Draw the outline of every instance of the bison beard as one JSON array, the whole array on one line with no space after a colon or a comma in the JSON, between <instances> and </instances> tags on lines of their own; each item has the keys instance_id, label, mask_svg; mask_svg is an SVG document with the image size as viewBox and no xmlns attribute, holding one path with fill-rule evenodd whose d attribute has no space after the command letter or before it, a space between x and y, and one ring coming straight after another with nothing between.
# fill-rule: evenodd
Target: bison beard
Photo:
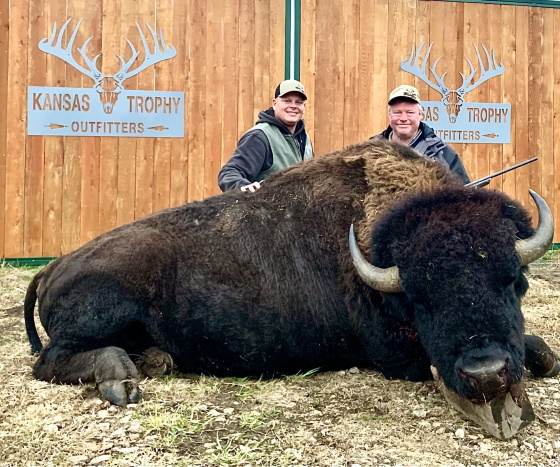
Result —
<instances>
[{"instance_id":1,"label":"bison beard","mask_svg":"<svg viewBox=\"0 0 560 467\"><path fill-rule=\"evenodd\" d=\"M524 346L535 347L534 340L524 338L520 299L528 287L516 249L516 238L530 238L533 233L526 211L505 195L491 191L466 188L446 168L401 145L376 139L306 162L270 177L256 193L231 192L157 213L110 231L48 265L31 282L25 302L25 320L32 351L41 351L33 372L38 379L63 383L95 382L105 398L119 406L139 399L138 372L130 357L157 346L163 358L161 369L174 365L181 371L228 375L280 375L317 368L338 369L357 365L376 368L388 377L416 380L431 379L430 365L434 365L449 388L473 400L486 400L506 391L521 380L524 363L539 376L557 372L534 351L526 354ZM403 292L380 292L366 285L355 270L348 249L348 230L354 223L361 251L372 253L373 263L383 268L397 265ZM32 315L38 298L40 320L51 341L42 349Z\"/></svg>"}]
</instances>

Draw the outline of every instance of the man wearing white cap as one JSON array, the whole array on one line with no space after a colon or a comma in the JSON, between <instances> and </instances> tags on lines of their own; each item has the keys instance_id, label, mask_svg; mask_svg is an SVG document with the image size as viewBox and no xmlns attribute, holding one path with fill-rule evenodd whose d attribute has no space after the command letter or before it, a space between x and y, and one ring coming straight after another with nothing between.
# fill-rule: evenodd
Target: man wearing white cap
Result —
<instances>
[{"instance_id":1,"label":"man wearing white cap","mask_svg":"<svg viewBox=\"0 0 560 467\"><path fill-rule=\"evenodd\" d=\"M239 188L243 191L255 192L260 186L260 182L270 175L313 156L313 152L311 142L305 130L304 121L302 120L307 98L304 87L298 80L285 80L280 83L276 89L272 105L268 110L259 112L259 118L255 125L242 136L232 157L221 169L218 176L218 185L222 191Z\"/></svg>"},{"instance_id":2,"label":"man wearing white cap","mask_svg":"<svg viewBox=\"0 0 560 467\"><path fill-rule=\"evenodd\" d=\"M414 87L409 85L401 85L394 89L389 96L388 105L389 127L381 133L372 137L397 141L412 147L424 155L447 165L451 171L459 175L465 184L471 182L457 153L437 136L431 127L422 122L423 112L419 91Z\"/></svg>"}]
</instances>

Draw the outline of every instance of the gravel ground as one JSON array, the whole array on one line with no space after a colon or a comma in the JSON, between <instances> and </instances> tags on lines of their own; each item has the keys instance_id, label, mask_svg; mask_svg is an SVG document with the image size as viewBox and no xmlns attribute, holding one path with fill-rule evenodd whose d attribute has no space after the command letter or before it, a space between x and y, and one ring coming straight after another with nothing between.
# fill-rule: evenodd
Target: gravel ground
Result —
<instances>
[{"instance_id":1,"label":"gravel ground","mask_svg":"<svg viewBox=\"0 0 560 467\"><path fill-rule=\"evenodd\" d=\"M478 426L463 418L449 406L433 382L417 383L386 380L375 371L354 368L342 372L299 375L264 381L249 379L215 378L192 375L175 375L142 381L143 399L141 403L123 408L112 406L101 400L94 386L60 386L34 380L31 376L32 357L25 336L21 306L28 282L37 270L0 267L0 466L94 465L107 466L192 465L435 466L560 466L560 378L527 379L527 391L538 420L512 439L505 441L496 440ZM531 288L524 302L527 330L542 336L556 349L560 349L560 266L555 259L532 266L530 277Z\"/></svg>"}]
</instances>

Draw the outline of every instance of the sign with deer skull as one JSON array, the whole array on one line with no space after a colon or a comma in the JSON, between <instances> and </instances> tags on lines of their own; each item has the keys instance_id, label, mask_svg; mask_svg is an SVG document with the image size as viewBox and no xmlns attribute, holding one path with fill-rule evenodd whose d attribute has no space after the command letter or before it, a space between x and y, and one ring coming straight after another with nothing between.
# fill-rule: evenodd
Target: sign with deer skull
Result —
<instances>
[{"instance_id":1,"label":"sign with deer skull","mask_svg":"<svg viewBox=\"0 0 560 467\"><path fill-rule=\"evenodd\" d=\"M438 74L437 67L442 57L437 58L433 64L427 69L430 59L430 53L433 45L433 41L427 49L425 56L421 57L424 42L417 49L413 47L409 59L401 61L401 69L415 76L441 94L441 101L423 101L424 113L424 120L444 142L459 143L509 143L511 128L511 104L497 103L479 103L466 101L465 96L483 83L504 73L505 69L503 64L497 62L494 51L489 52L483 44L483 57L475 44L474 48L478 62L478 68L467 58L465 59L470 69L468 74L459 73L462 79L461 84L454 89L445 83L446 72Z\"/></svg>"},{"instance_id":2,"label":"sign with deer skull","mask_svg":"<svg viewBox=\"0 0 560 467\"><path fill-rule=\"evenodd\" d=\"M65 45L63 43L71 18L58 31L56 22L49 38L39 41L38 48L45 53L57 57L93 81L92 88L81 88L28 86L28 135L86 136L172 137L184 137L184 93L152 90L130 90L125 88L125 81L160 62L175 57L177 52L174 47L166 44L161 29L158 36L152 27L148 25L153 45L153 51L138 22L136 25L143 48L142 52L137 51L132 42L125 38L131 52L129 59L116 55L120 62L120 69L112 75L102 73L96 64L101 54L90 57L87 50L93 36L84 41L80 47L74 45L82 20L78 22ZM82 58L79 62L75 57L75 52ZM139 56L143 61L137 63Z\"/></svg>"}]
</instances>

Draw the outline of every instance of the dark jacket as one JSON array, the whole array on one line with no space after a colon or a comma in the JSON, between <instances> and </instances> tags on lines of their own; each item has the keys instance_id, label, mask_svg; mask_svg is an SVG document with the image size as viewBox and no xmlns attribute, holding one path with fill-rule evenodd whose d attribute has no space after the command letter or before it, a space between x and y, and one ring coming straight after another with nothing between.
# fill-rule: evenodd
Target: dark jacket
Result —
<instances>
[{"instance_id":1,"label":"dark jacket","mask_svg":"<svg viewBox=\"0 0 560 467\"><path fill-rule=\"evenodd\" d=\"M251 128L239 140L237 147L229 161L222 167L218 175L218 185L222 191L241 187L262 179L263 172L269 175L274 162L274 152L268 137L262 129L256 128ZM312 156L311 142L306 132L303 120L298 121L293 135L284 124L275 118L272 106L269 110L259 112L259 118L256 124L267 124L276 128L288 139L293 139L293 144L289 145L293 148L293 163L301 162L306 156L306 146L307 148L307 157ZM278 170L286 167L278 167Z\"/></svg>"},{"instance_id":2,"label":"dark jacket","mask_svg":"<svg viewBox=\"0 0 560 467\"><path fill-rule=\"evenodd\" d=\"M447 165L451 171L459 175L465 184L471 182L462 163L457 153L452 148L447 145L437 136L432 128L421 121L419 128L420 133L409 145L426 156L443 163ZM381 133L370 138L389 139L392 129L390 125L386 130Z\"/></svg>"}]
</instances>

